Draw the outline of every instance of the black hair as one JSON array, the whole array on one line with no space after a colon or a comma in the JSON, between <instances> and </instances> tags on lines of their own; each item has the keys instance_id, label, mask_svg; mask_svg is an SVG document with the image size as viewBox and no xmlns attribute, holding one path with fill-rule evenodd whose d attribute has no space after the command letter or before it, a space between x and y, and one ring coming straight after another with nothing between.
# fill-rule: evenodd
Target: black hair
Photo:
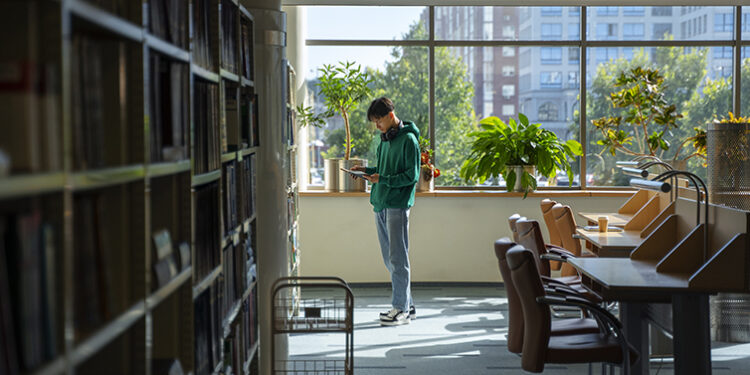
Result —
<instances>
[{"instance_id":1,"label":"black hair","mask_svg":"<svg viewBox=\"0 0 750 375\"><path fill-rule=\"evenodd\" d=\"M394 106L392 101L386 97L381 97L372 101L367 112L367 120L372 121L381 118L387 115L394 110Z\"/></svg>"}]
</instances>

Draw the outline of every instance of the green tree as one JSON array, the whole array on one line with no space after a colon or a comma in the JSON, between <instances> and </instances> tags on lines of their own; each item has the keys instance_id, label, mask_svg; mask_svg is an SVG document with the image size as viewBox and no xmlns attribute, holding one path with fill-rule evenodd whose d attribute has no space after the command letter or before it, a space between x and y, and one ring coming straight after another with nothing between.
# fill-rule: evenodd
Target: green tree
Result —
<instances>
[{"instance_id":1,"label":"green tree","mask_svg":"<svg viewBox=\"0 0 750 375\"><path fill-rule=\"evenodd\" d=\"M436 76L435 80L436 102L436 137L439 142L436 146L435 164L442 172L436 183L440 185L461 185L459 174L460 167L469 152L470 141L468 137L469 132L476 129L476 121L473 111L473 87L469 80L466 64L451 55L446 47L437 47L435 51ZM396 107L396 113L399 118L415 122L423 136L427 137L429 133L429 56L427 47L406 47L398 46L391 50L392 61L386 63L383 71L371 70L367 71L373 79L371 86L373 92L372 97L386 96L392 99ZM353 154L367 159L370 165L376 164L375 153L379 140L377 129L367 121L366 116L369 101L365 101L351 112L350 121L353 143ZM331 145L324 157L334 157L342 155L344 138L342 128L326 132L327 144ZM404 39L409 40L420 40L427 38L427 30L422 21L413 24Z\"/></svg>"},{"instance_id":2,"label":"green tree","mask_svg":"<svg viewBox=\"0 0 750 375\"><path fill-rule=\"evenodd\" d=\"M594 185L627 185L629 178L618 171L615 166L615 161L629 158L622 155L611 156L605 152L605 148L597 143L602 137L598 130L589 121L606 116L626 116L625 109L615 109L607 99L613 90L613 83L621 72L637 67L648 67L657 69L664 78L665 85L664 92L670 103L675 105L677 113L684 113L705 75L708 49L688 47L655 47L648 50L641 48L635 51L631 60L620 58L598 66L595 75L587 92L587 160L587 172L594 174ZM664 138L671 144L678 145L692 133L695 126L702 125L689 122L686 116L678 121L678 127L668 131ZM576 113L571 127L573 131L579 131L579 114ZM678 146L674 146L662 155L665 159L671 159Z\"/></svg>"}]
</instances>

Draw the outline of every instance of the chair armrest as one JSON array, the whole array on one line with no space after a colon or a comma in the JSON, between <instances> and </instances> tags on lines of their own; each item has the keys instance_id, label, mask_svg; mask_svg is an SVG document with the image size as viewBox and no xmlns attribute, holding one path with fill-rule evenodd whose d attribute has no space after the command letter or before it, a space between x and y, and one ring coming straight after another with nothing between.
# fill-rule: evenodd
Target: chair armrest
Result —
<instances>
[{"instance_id":1,"label":"chair armrest","mask_svg":"<svg viewBox=\"0 0 750 375\"><path fill-rule=\"evenodd\" d=\"M615 327L618 331L623 328L622 324L615 316L605 309L579 296L567 295L549 295L537 297L537 302L552 305L558 305L573 306L583 308L589 311L605 320L610 324Z\"/></svg>"},{"instance_id":2,"label":"chair armrest","mask_svg":"<svg viewBox=\"0 0 750 375\"><path fill-rule=\"evenodd\" d=\"M566 258L574 258L577 256L576 255L564 248L554 245L547 244L546 246L546 250L550 253Z\"/></svg>"},{"instance_id":3,"label":"chair armrest","mask_svg":"<svg viewBox=\"0 0 750 375\"><path fill-rule=\"evenodd\" d=\"M549 253L542 254L540 255L540 259L553 261L557 261L567 263L567 259L568 257L549 252Z\"/></svg>"},{"instance_id":4,"label":"chair armrest","mask_svg":"<svg viewBox=\"0 0 750 375\"><path fill-rule=\"evenodd\" d=\"M630 373L631 346L628 342L622 331L622 323L610 313L599 306L579 297L554 295L541 296L536 298L537 302L546 304L550 306L556 305L571 306L578 307L592 314L595 319L599 322L601 328L602 321L606 321L619 342L623 360L622 365L623 373L627 374ZM634 350L636 358L641 354Z\"/></svg>"}]
</instances>

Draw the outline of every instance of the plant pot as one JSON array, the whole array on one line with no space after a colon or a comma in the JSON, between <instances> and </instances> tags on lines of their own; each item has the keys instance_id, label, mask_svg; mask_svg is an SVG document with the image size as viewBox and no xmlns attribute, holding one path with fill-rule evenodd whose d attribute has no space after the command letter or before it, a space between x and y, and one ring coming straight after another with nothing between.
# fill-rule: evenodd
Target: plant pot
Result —
<instances>
[{"instance_id":1,"label":"plant pot","mask_svg":"<svg viewBox=\"0 0 750 375\"><path fill-rule=\"evenodd\" d=\"M535 166L531 165L515 165L513 166L508 166L508 168L514 170L516 175L516 180L513 189L514 192L527 192L522 186L521 181L521 177L524 170L533 176L535 175Z\"/></svg>"},{"instance_id":2,"label":"plant pot","mask_svg":"<svg viewBox=\"0 0 750 375\"><path fill-rule=\"evenodd\" d=\"M341 170L340 168L350 169L355 166L366 166L367 161L363 159L351 159L347 160L341 159L338 164L338 192L362 192L366 191L367 181L362 178L353 178L346 172Z\"/></svg>"},{"instance_id":3,"label":"plant pot","mask_svg":"<svg viewBox=\"0 0 750 375\"><path fill-rule=\"evenodd\" d=\"M324 159L324 190L331 192L338 192L338 187L339 165L340 158L334 158L330 159Z\"/></svg>"},{"instance_id":4,"label":"plant pot","mask_svg":"<svg viewBox=\"0 0 750 375\"><path fill-rule=\"evenodd\" d=\"M426 192L433 191L434 187L434 181L435 181L434 177L430 176L428 172L420 168L420 177L417 183L417 191L422 192Z\"/></svg>"}]
</instances>

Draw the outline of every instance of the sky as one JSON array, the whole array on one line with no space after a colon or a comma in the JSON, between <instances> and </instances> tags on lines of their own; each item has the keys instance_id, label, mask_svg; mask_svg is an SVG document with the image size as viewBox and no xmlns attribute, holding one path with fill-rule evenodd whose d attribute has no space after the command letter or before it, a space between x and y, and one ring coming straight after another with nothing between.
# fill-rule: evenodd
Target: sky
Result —
<instances>
[{"instance_id":1,"label":"sky","mask_svg":"<svg viewBox=\"0 0 750 375\"><path fill-rule=\"evenodd\" d=\"M306 22L305 39L357 39L370 40L375 39L388 40L401 39L402 35L408 31L410 25L418 20L425 7L334 7L306 7L307 18ZM371 67L382 70L386 61L391 60L390 53L392 47L329 47L308 47L307 63L308 77L317 76L316 69L324 64L333 64L339 61L355 61L367 67Z\"/></svg>"}]
</instances>

